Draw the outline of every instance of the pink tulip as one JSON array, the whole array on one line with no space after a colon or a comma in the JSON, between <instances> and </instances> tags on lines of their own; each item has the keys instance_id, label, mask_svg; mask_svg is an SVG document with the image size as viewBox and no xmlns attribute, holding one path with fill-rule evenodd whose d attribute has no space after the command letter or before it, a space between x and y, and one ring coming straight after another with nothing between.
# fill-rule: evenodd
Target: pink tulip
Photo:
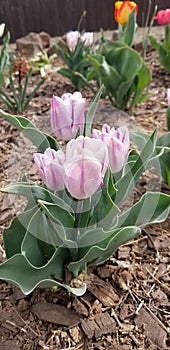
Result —
<instances>
[{"instance_id":1,"label":"pink tulip","mask_svg":"<svg viewBox=\"0 0 170 350\"><path fill-rule=\"evenodd\" d=\"M87 46L85 47L92 45L93 43L93 32L84 32L86 33L82 34L81 38L81 42L84 42L84 46Z\"/></svg>"},{"instance_id":2,"label":"pink tulip","mask_svg":"<svg viewBox=\"0 0 170 350\"><path fill-rule=\"evenodd\" d=\"M167 96L168 102L168 106L170 106L170 88L168 88L167 91Z\"/></svg>"},{"instance_id":3,"label":"pink tulip","mask_svg":"<svg viewBox=\"0 0 170 350\"><path fill-rule=\"evenodd\" d=\"M57 96L53 96L51 103L51 126L53 131L58 139L61 139L67 141L75 137L80 128L80 134L82 134L84 130L85 114L85 109L86 99L82 97L81 92L74 92L73 94L69 93L65 93L61 98Z\"/></svg>"},{"instance_id":4,"label":"pink tulip","mask_svg":"<svg viewBox=\"0 0 170 350\"><path fill-rule=\"evenodd\" d=\"M66 162L64 163L65 175L65 183L66 187L70 193L74 198L81 199L87 198L94 194L97 190L103 183L103 179L107 169L108 163L108 155L107 146L100 140L96 140L88 137L80 136L78 138L69 142L66 147Z\"/></svg>"},{"instance_id":5,"label":"pink tulip","mask_svg":"<svg viewBox=\"0 0 170 350\"><path fill-rule=\"evenodd\" d=\"M158 11L157 16L155 18L161 26L162 25L166 25L170 24L170 9L165 9L167 10L162 10Z\"/></svg>"},{"instance_id":6,"label":"pink tulip","mask_svg":"<svg viewBox=\"0 0 170 350\"><path fill-rule=\"evenodd\" d=\"M71 52L72 50L72 52L75 51L76 46L78 42L78 40L80 37L80 33L77 31L70 31L65 35L66 41L66 42Z\"/></svg>"},{"instance_id":7,"label":"pink tulip","mask_svg":"<svg viewBox=\"0 0 170 350\"><path fill-rule=\"evenodd\" d=\"M116 130L114 128L110 129L110 127L106 124L104 124L102 130L103 131L101 131L94 129L92 131L93 137L97 139L100 139L106 143L108 148L109 160L110 166L113 173L116 173L120 171L124 165L127 158L129 147L129 133L127 127L121 127Z\"/></svg>"},{"instance_id":8,"label":"pink tulip","mask_svg":"<svg viewBox=\"0 0 170 350\"><path fill-rule=\"evenodd\" d=\"M48 188L55 191L59 191L64 189L64 177L63 164L65 160L65 154L60 150L56 151L52 149L48 148L47 148L44 153L45 154L38 153L34 153L33 158L38 170L38 172L43 181Z\"/></svg>"}]
</instances>

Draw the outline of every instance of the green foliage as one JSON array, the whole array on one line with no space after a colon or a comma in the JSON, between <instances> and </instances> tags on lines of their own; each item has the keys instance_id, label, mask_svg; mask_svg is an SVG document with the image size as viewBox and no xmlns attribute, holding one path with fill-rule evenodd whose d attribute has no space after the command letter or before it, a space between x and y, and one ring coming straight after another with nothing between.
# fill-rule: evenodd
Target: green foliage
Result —
<instances>
[{"instance_id":1,"label":"green foliage","mask_svg":"<svg viewBox=\"0 0 170 350\"><path fill-rule=\"evenodd\" d=\"M170 73L170 24L169 24L165 26L165 37L163 41L164 42L157 41L153 36L149 36L150 41L155 50L159 53L159 59L160 63L166 72Z\"/></svg>"},{"instance_id":2,"label":"green foliage","mask_svg":"<svg viewBox=\"0 0 170 350\"><path fill-rule=\"evenodd\" d=\"M93 90L93 86L89 83L90 69L91 65L89 60L88 58L88 54L92 52L92 48L90 47L85 47L84 43L82 43L79 37L76 47L74 51L71 51L68 46L64 40L60 40L60 42L58 45L54 44L57 53L62 59L66 65L68 67L60 68L58 71L60 74L70 79L70 80L77 90L87 85Z\"/></svg>"},{"instance_id":3,"label":"green foliage","mask_svg":"<svg viewBox=\"0 0 170 350\"><path fill-rule=\"evenodd\" d=\"M170 131L163 135L158 139L157 144L158 149L161 148L165 151L164 152L160 157L160 163L161 171L161 175L166 184L168 184L170 187Z\"/></svg>"},{"instance_id":4,"label":"green foliage","mask_svg":"<svg viewBox=\"0 0 170 350\"><path fill-rule=\"evenodd\" d=\"M106 260L122 244L133 238L140 233L141 228L152 223L161 222L168 216L170 205L170 196L160 193L145 193L140 200L123 213L119 209L118 205L127 199L133 188L143 171L150 167L162 154L159 149L163 142L165 147L166 142L165 138L157 141L157 132L155 131L151 136L140 133L132 133L131 140L137 144L139 152L131 151L125 168L113 177L109 169L105 175L104 184L89 200L79 201L74 201L65 190L59 193L55 193L44 186L24 181L12 184L5 188L1 189L1 192L21 195L26 197L28 202L23 212L14 218L10 226L4 229L3 236L7 260L0 265L0 277L17 285L25 294L29 294L35 287L46 287L50 288L62 286L76 295L84 294L86 287L84 282L79 289L65 283L65 269L69 270L75 278L81 273L85 273L87 266L96 265ZM35 135L43 137L43 148L40 141L39 148L43 151L53 141L46 135L42 133L23 117L14 116L1 112L3 116L28 137L38 146ZM93 116L102 90L101 90L90 108ZM93 117L89 114L86 128L89 133Z\"/></svg>"},{"instance_id":5,"label":"green foliage","mask_svg":"<svg viewBox=\"0 0 170 350\"><path fill-rule=\"evenodd\" d=\"M150 95L150 94L142 92L149 83L150 83L151 79L151 73L149 69L148 69L140 55L133 49L121 42L117 41L103 44L100 49L99 54L93 55L89 55L89 59L92 65L96 75L100 76L100 81L104 84L105 88L105 92L109 97L112 102L118 107L123 110L132 108L136 104L146 100Z\"/></svg>"},{"instance_id":6,"label":"green foliage","mask_svg":"<svg viewBox=\"0 0 170 350\"><path fill-rule=\"evenodd\" d=\"M20 82L17 84L15 84L13 75L10 69L9 74L9 83L10 81L9 87L12 92L13 96L12 98L4 91L0 88L0 98L7 107L10 112L14 112L22 113L28 109L30 101L34 98L35 95L38 90L43 83L45 79L41 79L40 81L35 87L32 92L29 96L27 96L27 92L28 84L31 78L32 74L32 69L29 69L24 80L24 82Z\"/></svg>"}]
</instances>

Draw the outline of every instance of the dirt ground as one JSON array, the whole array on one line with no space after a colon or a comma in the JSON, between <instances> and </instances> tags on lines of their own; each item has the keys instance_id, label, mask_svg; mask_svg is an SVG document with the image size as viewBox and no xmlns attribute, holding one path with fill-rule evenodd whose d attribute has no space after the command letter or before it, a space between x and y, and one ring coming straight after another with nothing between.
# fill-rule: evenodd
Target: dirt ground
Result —
<instances>
[{"instance_id":1,"label":"dirt ground","mask_svg":"<svg viewBox=\"0 0 170 350\"><path fill-rule=\"evenodd\" d=\"M170 218L163 223L145 228L139 237L122 246L106 263L88 271L87 290L85 295L78 298L61 289L56 292L49 290L36 290L26 297L15 287L3 281L0 282L0 350L16 349L29 350L55 350L59 349L92 350L157 350L170 349L170 268ZM128 114L115 110L106 99L101 101L95 119L95 124L100 125L105 122L111 125L125 124L130 128L143 129L150 134L158 126L159 134L163 134L166 130L166 114L167 100L166 89L170 87L170 75L166 74L160 66L157 55L153 50L149 49L145 60L152 70L153 79L148 89L153 93L148 101L133 108ZM0 116L0 149L1 153L0 174L1 187L6 185L12 181L16 181L22 173L29 172L30 178L34 179L36 171L32 161L33 146ZM53 94L61 96L65 92L73 92L74 88L68 80L63 78L58 73L51 73L32 102L26 116L44 131L50 132L49 120L50 110L50 100ZM1 211L0 218L1 231L0 242L0 261L5 260L2 240L2 229L9 224L14 214L22 209L23 200L0 194ZM151 186L170 194L170 187L166 186L157 176L146 172L140 179L136 187L135 191L139 197ZM83 89L82 93L90 102L92 95L88 89ZM34 76L34 82L40 77ZM0 103L1 108L5 107Z\"/></svg>"}]
</instances>

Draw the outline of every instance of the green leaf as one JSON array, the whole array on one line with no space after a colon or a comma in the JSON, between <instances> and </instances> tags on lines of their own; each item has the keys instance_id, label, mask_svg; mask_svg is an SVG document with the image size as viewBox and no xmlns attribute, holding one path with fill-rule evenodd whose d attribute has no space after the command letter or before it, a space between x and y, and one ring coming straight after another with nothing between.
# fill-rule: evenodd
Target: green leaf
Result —
<instances>
[{"instance_id":1,"label":"green leaf","mask_svg":"<svg viewBox=\"0 0 170 350\"><path fill-rule=\"evenodd\" d=\"M41 152L45 152L46 148L50 147L56 150L60 148L58 144L55 139L50 136L43 133L32 124L27 118L19 116L14 116L9 114L5 112L0 109L0 114L15 127L27 137L40 151Z\"/></svg>"},{"instance_id":2,"label":"green leaf","mask_svg":"<svg viewBox=\"0 0 170 350\"><path fill-rule=\"evenodd\" d=\"M85 136L91 137L89 136L91 136L91 130L93 121L98 104L100 98L103 91L104 86L102 85L99 90L91 104L86 115L85 130Z\"/></svg>"},{"instance_id":3,"label":"green leaf","mask_svg":"<svg viewBox=\"0 0 170 350\"><path fill-rule=\"evenodd\" d=\"M94 206L91 212L91 218L88 224L88 226L96 224L98 227L102 227L105 230L112 228L114 226L117 219L117 215L119 211L119 209L112 200L111 195L112 197L116 193L116 189L112 181L112 174L110 170L108 170L105 176L104 180L104 184L101 190L99 190L93 195L91 199L94 203Z\"/></svg>"},{"instance_id":4,"label":"green leaf","mask_svg":"<svg viewBox=\"0 0 170 350\"><path fill-rule=\"evenodd\" d=\"M149 36L149 39L151 43L155 50L159 52L159 49L161 46L162 45L161 42L157 41L153 36Z\"/></svg>"},{"instance_id":5,"label":"green leaf","mask_svg":"<svg viewBox=\"0 0 170 350\"><path fill-rule=\"evenodd\" d=\"M20 214L12 220L12 222L10 226L4 229L3 234L4 245L7 258L9 258L14 255L21 252L21 245L25 235L27 228L27 226L32 216L35 211L35 207L32 208Z\"/></svg>"},{"instance_id":6,"label":"green leaf","mask_svg":"<svg viewBox=\"0 0 170 350\"><path fill-rule=\"evenodd\" d=\"M59 205L51 203L45 202L47 201L38 200L38 203L42 209L46 214L48 217L55 221L56 220L62 223L64 226L65 227L73 228L74 226L75 219L74 218L71 214L71 213L65 210L64 207L62 207Z\"/></svg>"},{"instance_id":7,"label":"green leaf","mask_svg":"<svg viewBox=\"0 0 170 350\"><path fill-rule=\"evenodd\" d=\"M15 194L27 197L29 199L35 200L34 205L36 204L38 200L47 201L45 202L53 203L57 205L64 210L68 211L69 212L73 212L72 208L63 200L54 194L53 192L42 186L27 182L17 182L19 183L12 184L4 188L0 188L1 192Z\"/></svg>"},{"instance_id":8,"label":"green leaf","mask_svg":"<svg viewBox=\"0 0 170 350\"><path fill-rule=\"evenodd\" d=\"M64 275L64 264L68 261L69 257L69 253L68 249L62 248L58 248L54 254L47 264L41 267L35 267L21 254L17 254L12 257L5 262L0 265L0 279L2 279L11 282L19 287L24 294L27 295L31 293L35 288L51 288L60 286L66 288L70 292L78 296L80 296L84 294L86 290L86 285L84 284L79 288L71 288L70 286L60 282L60 279L63 279Z\"/></svg>"},{"instance_id":9,"label":"green leaf","mask_svg":"<svg viewBox=\"0 0 170 350\"><path fill-rule=\"evenodd\" d=\"M102 242L105 244L100 243L100 245L95 245L91 246L88 250L84 248L79 248L79 253L81 257L81 259L75 262L71 262L68 266L68 269L76 276L78 275L80 271L82 271L83 267L87 265L94 265L100 263L104 261L111 256L120 245L124 243L133 238L140 233L140 229L135 227L127 227L125 228L115 229L112 231L112 235L109 235L109 238ZM100 229L100 233L104 238L107 233L100 228L97 229L98 234Z\"/></svg>"},{"instance_id":10,"label":"green leaf","mask_svg":"<svg viewBox=\"0 0 170 350\"><path fill-rule=\"evenodd\" d=\"M116 175L115 173L115 177L117 192L115 198L115 203L118 205L125 199L132 190L139 177L142 173L146 169L150 159L155 150L156 143L157 137L157 130L155 130L146 143L145 146L142 151L138 157L136 161L126 174L120 178L121 179L116 180Z\"/></svg>"},{"instance_id":11,"label":"green leaf","mask_svg":"<svg viewBox=\"0 0 170 350\"><path fill-rule=\"evenodd\" d=\"M133 40L135 34L136 28L136 11L134 8L130 13L128 17L128 21L124 31L124 41L128 46L132 46Z\"/></svg>"},{"instance_id":12,"label":"green leaf","mask_svg":"<svg viewBox=\"0 0 170 350\"><path fill-rule=\"evenodd\" d=\"M152 192L146 192L141 198L134 206L119 216L118 225L119 227L132 225L139 226L142 228L151 224L152 224L164 221L167 217L170 210L170 196L162 193Z\"/></svg>"}]
</instances>

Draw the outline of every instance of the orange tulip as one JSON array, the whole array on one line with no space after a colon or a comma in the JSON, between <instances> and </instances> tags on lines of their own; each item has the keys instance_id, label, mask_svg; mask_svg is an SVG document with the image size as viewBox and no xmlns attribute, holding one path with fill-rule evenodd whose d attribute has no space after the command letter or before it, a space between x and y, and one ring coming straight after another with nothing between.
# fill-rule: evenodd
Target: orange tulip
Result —
<instances>
[{"instance_id":1,"label":"orange tulip","mask_svg":"<svg viewBox=\"0 0 170 350\"><path fill-rule=\"evenodd\" d=\"M117 22L118 23L122 25L126 25L128 21L128 17L130 13L133 9L136 9L136 15L138 11L138 7L136 3L132 1L117 1L115 4L115 19Z\"/></svg>"}]
</instances>

